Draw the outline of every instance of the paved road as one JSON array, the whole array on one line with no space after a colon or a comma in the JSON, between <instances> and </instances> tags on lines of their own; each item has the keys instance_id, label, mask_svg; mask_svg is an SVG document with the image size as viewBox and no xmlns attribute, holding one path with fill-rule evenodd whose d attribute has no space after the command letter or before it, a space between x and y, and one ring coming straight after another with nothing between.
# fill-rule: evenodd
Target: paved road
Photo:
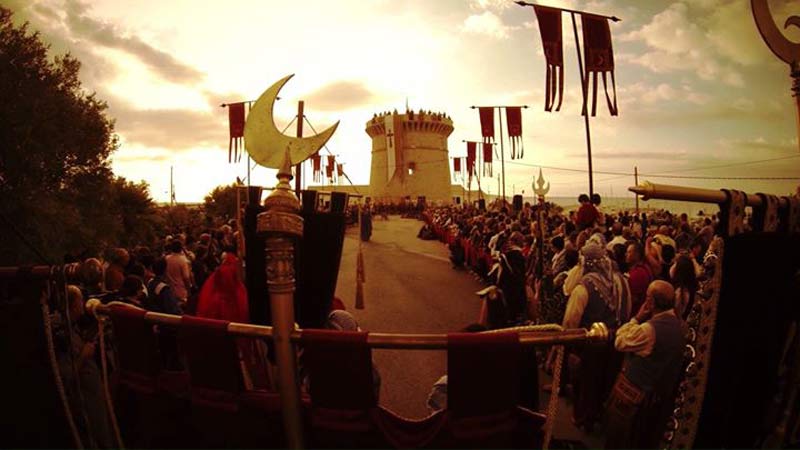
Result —
<instances>
[{"instance_id":1,"label":"paved road","mask_svg":"<svg viewBox=\"0 0 800 450\"><path fill-rule=\"evenodd\" d=\"M481 304L474 292L485 287L467 271L453 269L449 261L449 251L442 242L420 240L416 236L422 221L391 216L389 221L374 220L372 240L362 244L366 273L364 310L355 310L355 282L356 258L359 241L357 227L347 229L336 294L344 301L348 311L354 314L364 330L380 332L435 333L456 331L477 320ZM425 403L433 383L446 372L446 355L444 351L417 350L374 350L373 358L382 376L380 403L400 415L411 418L421 418L430 414ZM553 435L557 438L582 441L590 448L603 447L602 430L586 435L570 424L571 401L561 398ZM539 411L546 411L549 394L542 392ZM540 378L542 384L551 382L542 372Z\"/></svg>"},{"instance_id":2,"label":"paved road","mask_svg":"<svg viewBox=\"0 0 800 450\"><path fill-rule=\"evenodd\" d=\"M362 244L365 266L366 281L364 287L366 309L355 310L355 274L358 243L358 230L354 227L349 229L346 236L336 294L356 317L363 329L371 331L415 333L440 333L458 330L478 319L480 304L475 292L484 287L467 272L452 269L448 258L449 253L445 245L438 241L425 241L415 237L422 225L421 221L391 216L389 221L374 220L372 240ZM446 356L444 351L416 350L375 350L372 355L382 377L381 404L406 417L420 418L429 414L425 404L431 386L446 370Z\"/></svg>"}]
</instances>

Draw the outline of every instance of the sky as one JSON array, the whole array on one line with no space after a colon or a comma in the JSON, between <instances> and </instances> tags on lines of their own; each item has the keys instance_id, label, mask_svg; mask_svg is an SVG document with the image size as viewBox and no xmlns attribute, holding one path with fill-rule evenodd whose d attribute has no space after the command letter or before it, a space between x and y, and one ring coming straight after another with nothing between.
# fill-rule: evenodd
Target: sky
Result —
<instances>
[{"instance_id":1,"label":"sky","mask_svg":"<svg viewBox=\"0 0 800 450\"><path fill-rule=\"evenodd\" d=\"M374 113L409 107L448 113L456 128L449 138L450 157L466 156L464 140L480 140L480 118L470 105L529 105L523 112L524 159L506 163L506 194L528 190L540 166L551 185L550 196L575 196L588 188L585 133L580 110L582 101L573 30L568 14L563 15L565 74L564 103L560 112L544 112L545 61L534 11L503 0L309 0L211 1L4 0L19 22L28 21L56 54L71 53L82 62L81 78L84 88L106 100L122 145L112 156L113 172L132 181L146 180L156 201L169 200L170 166L173 170L177 202L200 202L214 187L247 177L246 161L229 165L227 111L219 104L254 99L278 79L294 73L275 106L276 123L282 130L296 114L297 100L305 100L305 115L318 132L340 120L339 128L327 145L355 184L369 183L371 141L363 129ZM791 98L789 68L769 51L756 29L748 0L641 1L637 0L540 0L541 4L619 16L622 20L611 25L620 116L610 117L602 102L591 121L595 190L603 195L626 196L635 165L642 181L781 194L792 193L800 182L795 100ZM790 15L800 15L800 6L787 0L769 0L779 28ZM252 184L274 185L274 170L257 167L251 172ZM720 180L668 178L658 176L798 178L793 180ZM800 43L800 28L789 26L784 35ZM496 191L497 183L483 183L485 189Z\"/></svg>"}]
</instances>

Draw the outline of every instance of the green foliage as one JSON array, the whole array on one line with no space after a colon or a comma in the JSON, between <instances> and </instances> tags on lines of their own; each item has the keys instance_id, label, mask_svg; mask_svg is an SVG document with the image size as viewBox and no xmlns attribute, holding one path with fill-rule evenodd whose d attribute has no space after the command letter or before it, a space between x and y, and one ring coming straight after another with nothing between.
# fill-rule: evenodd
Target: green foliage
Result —
<instances>
[{"instance_id":1,"label":"green foliage","mask_svg":"<svg viewBox=\"0 0 800 450\"><path fill-rule=\"evenodd\" d=\"M80 62L70 55L49 57L48 46L41 41L37 33L30 32L27 24L17 27L13 25L10 11L0 6L0 105L0 215L0 228L4 236L0 241L0 265L44 263L43 258L52 263L60 263L65 254L96 254L109 245L131 245L154 238L160 221L146 184L135 184L114 176L107 160L118 144L112 121L106 114L107 104L82 89L79 77ZM29 247L34 247L43 257L39 257Z\"/></svg>"},{"instance_id":2,"label":"green foliage","mask_svg":"<svg viewBox=\"0 0 800 450\"><path fill-rule=\"evenodd\" d=\"M207 217L217 219L221 218L225 221L236 218L236 184L222 186L218 186L211 191L204 199L204 207Z\"/></svg>"}]
</instances>

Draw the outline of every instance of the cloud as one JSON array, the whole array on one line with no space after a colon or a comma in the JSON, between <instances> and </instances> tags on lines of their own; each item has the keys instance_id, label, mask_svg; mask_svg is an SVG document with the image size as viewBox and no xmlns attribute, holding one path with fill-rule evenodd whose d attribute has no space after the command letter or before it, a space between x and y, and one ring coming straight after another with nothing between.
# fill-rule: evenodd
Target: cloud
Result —
<instances>
[{"instance_id":1,"label":"cloud","mask_svg":"<svg viewBox=\"0 0 800 450\"><path fill-rule=\"evenodd\" d=\"M351 109L358 107L365 106L374 99L375 95L362 82L342 80L328 84L306 95L306 99L315 109L327 111L337 111Z\"/></svg>"},{"instance_id":2,"label":"cloud","mask_svg":"<svg viewBox=\"0 0 800 450\"><path fill-rule=\"evenodd\" d=\"M746 2L736 2L716 8L710 17L704 16L703 22L697 19L688 5L684 3L675 3L654 16L651 21L637 29L622 35L619 39L624 42L644 41L649 50L638 55L626 55L625 60L640 65L656 73L693 72L701 79L710 81L719 79L727 85L735 87L744 87L743 75L734 67L750 65L760 60L760 55L764 51L758 51L752 38L752 23L748 23L743 19L748 17L738 9ZM744 30L743 26L749 26L749 30Z\"/></svg>"},{"instance_id":3,"label":"cloud","mask_svg":"<svg viewBox=\"0 0 800 450\"><path fill-rule=\"evenodd\" d=\"M178 60L170 54L156 48L134 35L125 35L113 25L89 17L86 13L86 5L76 0L67 0L65 9L66 15L65 22L72 35L96 45L121 50L137 58L154 72L166 80L176 83L197 83L203 81L205 75L196 69Z\"/></svg>"},{"instance_id":4,"label":"cloud","mask_svg":"<svg viewBox=\"0 0 800 450\"><path fill-rule=\"evenodd\" d=\"M509 36L509 31L513 28L503 24L502 20L491 11L487 10L480 14L473 14L467 17L461 26L461 30L466 33L484 35L497 39L507 39Z\"/></svg>"},{"instance_id":5,"label":"cloud","mask_svg":"<svg viewBox=\"0 0 800 450\"><path fill-rule=\"evenodd\" d=\"M203 111L184 109L135 109L123 99L113 98L106 94L104 98L108 100L110 113L115 119L115 130L127 142L144 146L179 150L205 146L227 146L228 136L225 112L219 108L209 111ZM213 113L217 110L221 111L217 114Z\"/></svg>"}]
</instances>

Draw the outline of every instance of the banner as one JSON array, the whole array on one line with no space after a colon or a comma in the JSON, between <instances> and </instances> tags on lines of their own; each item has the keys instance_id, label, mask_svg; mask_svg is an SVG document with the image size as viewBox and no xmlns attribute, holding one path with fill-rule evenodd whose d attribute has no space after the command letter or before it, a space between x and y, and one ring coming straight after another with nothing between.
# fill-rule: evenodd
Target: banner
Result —
<instances>
[{"instance_id":1,"label":"banner","mask_svg":"<svg viewBox=\"0 0 800 450\"><path fill-rule=\"evenodd\" d=\"M327 157L326 172L326 176L331 184L334 182L334 176L335 160L335 156L333 155L328 155Z\"/></svg>"},{"instance_id":2,"label":"banner","mask_svg":"<svg viewBox=\"0 0 800 450\"><path fill-rule=\"evenodd\" d=\"M475 165L476 163L476 142L467 142L466 170L468 178L468 183L471 183L472 176L476 173Z\"/></svg>"},{"instance_id":3,"label":"banner","mask_svg":"<svg viewBox=\"0 0 800 450\"><path fill-rule=\"evenodd\" d=\"M494 142L494 108L490 107L478 107L479 112L483 142L488 143Z\"/></svg>"},{"instance_id":4,"label":"banner","mask_svg":"<svg viewBox=\"0 0 800 450\"><path fill-rule=\"evenodd\" d=\"M454 179L458 180L459 179L461 178L462 172L461 162L461 158L454 158L453 160L454 172Z\"/></svg>"},{"instance_id":5,"label":"banner","mask_svg":"<svg viewBox=\"0 0 800 450\"><path fill-rule=\"evenodd\" d=\"M522 130L521 107L507 107L506 110L508 133L512 148L511 153L511 159L520 159L523 157L524 151L522 143Z\"/></svg>"},{"instance_id":6,"label":"banner","mask_svg":"<svg viewBox=\"0 0 800 450\"><path fill-rule=\"evenodd\" d=\"M341 184L344 174L343 167L343 163L338 163L336 164L337 178Z\"/></svg>"},{"instance_id":7,"label":"banner","mask_svg":"<svg viewBox=\"0 0 800 450\"><path fill-rule=\"evenodd\" d=\"M313 178L314 182L321 183L321 156L318 152L311 156L313 172Z\"/></svg>"},{"instance_id":8,"label":"banner","mask_svg":"<svg viewBox=\"0 0 800 450\"><path fill-rule=\"evenodd\" d=\"M537 18L546 61L546 66L545 111L551 112L557 97L558 101L555 111L559 111L563 100L564 76L563 42L562 31L562 10L538 5L533 6Z\"/></svg>"},{"instance_id":9,"label":"banner","mask_svg":"<svg viewBox=\"0 0 800 450\"><path fill-rule=\"evenodd\" d=\"M483 175L485 176L492 177L492 158L493 144L489 143L483 143Z\"/></svg>"},{"instance_id":10,"label":"banner","mask_svg":"<svg viewBox=\"0 0 800 450\"><path fill-rule=\"evenodd\" d=\"M228 104L229 120L229 129L230 133L229 144L229 162L237 162L241 160L240 150L244 151L244 138L245 115L244 102Z\"/></svg>"},{"instance_id":11,"label":"banner","mask_svg":"<svg viewBox=\"0 0 800 450\"><path fill-rule=\"evenodd\" d=\"M613 51L609 24L607 18L588 14L581 14L583 33L584 59L585 66L584 85L585 98L583 100L582 114L587 114L587 106L589 93L590 75L592 82L592 116L596 115L598 81L598 74L602 74L603 85L610 113L613 117L618 115L615 81ZM613 100L609 93L607 79L609 73L613 92Z\"/></svg>"}]
</instances>

